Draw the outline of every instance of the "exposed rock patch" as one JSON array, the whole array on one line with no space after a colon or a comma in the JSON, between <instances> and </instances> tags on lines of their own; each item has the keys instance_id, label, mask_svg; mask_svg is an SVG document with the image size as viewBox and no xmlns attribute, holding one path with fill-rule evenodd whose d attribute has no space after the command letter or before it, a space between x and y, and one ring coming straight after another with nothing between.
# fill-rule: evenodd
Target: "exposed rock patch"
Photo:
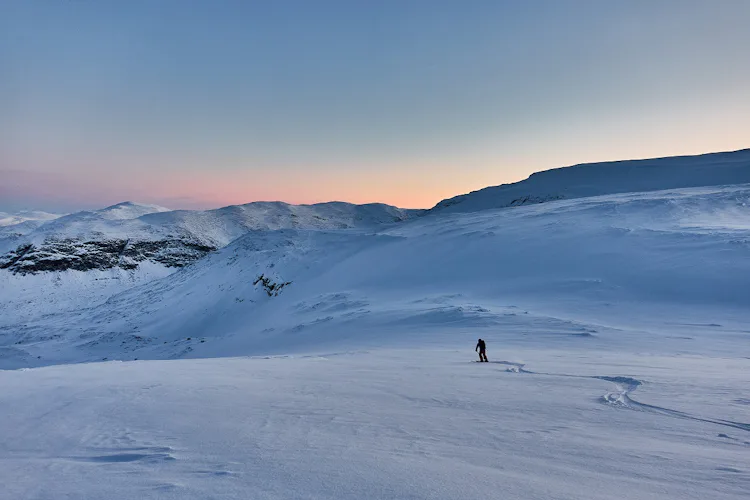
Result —
<instances>
[{"instance_id":1,"label":"exposed rock patch","mask_svg":"<svg viewBox=\"0 0 750 500\"><path fill-rule=\"evenodd\" d=\"M214 251L215 247L191 241L176 239L170 239L151 241L133 241L125 239L112 239L97 241L81 241L73 239L50 239L38 246L31 244L22 245L0 257L0 269L6 269L17 274L32 274L40 272L74 270L82 271L111 269L117 267L124 269L136 269L141 262L150 261L159 263L167 267L182 267Z\"/></svg>"}]
</instances>

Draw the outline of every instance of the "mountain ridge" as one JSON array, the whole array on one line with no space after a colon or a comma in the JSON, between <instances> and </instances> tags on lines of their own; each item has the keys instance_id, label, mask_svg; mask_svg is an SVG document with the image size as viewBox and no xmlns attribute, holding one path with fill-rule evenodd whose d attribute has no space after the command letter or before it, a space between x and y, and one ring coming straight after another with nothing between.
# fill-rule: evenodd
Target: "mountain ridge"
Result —
<instances>
[{"instance_id":1,"label":"mountain ridge","mask_svg":"<svg viewBox=\"0 0 750 500\"><path fill-rule=\"evenodd\" d=\"M741 184L750 183L750 148L733 151L630 160L621 160L593 163L584 163L536 172L519 182L491 186L464 194L445 199L436 204L429 212L471 212L497 208L504 208L564 199L571 199L610 194L657 191L667 189Z\"/></svg>"},{"instance_id":2,"label":"mountain ridge","mask_svg":"<svg viewBox=\"0 0 750 500\"><path fill-rule=\"evenodd\" d=\"M99 210L78 212L57 218L32 229L24 234L8 235L0 240L0 268L23 274L50 271L109 269L115 267L130 270L138 268L141 262L150 261L169 267L180 267L196 260L210 252L222 247L251 230L275 230L289 228L312 229L349 229L373 227L382 224L399 222L420 214L419 210L409 210L382 204L357 205L343 202L332 202L309 205L294 205L282 202L254 202L201 211L189 210L170 210L160 206L123 202Z\"/></svg>"}]
</instances>

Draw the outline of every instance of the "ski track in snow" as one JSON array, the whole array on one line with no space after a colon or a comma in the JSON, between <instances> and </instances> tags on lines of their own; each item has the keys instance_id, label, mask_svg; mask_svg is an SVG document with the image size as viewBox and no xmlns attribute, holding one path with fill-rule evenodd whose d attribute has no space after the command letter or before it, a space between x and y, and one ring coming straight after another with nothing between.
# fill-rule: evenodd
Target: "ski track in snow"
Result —
<instances>
[{"instance_id":1,"label":"ski track in snow","mask_svg":"<svg viewBox=\"0 0 750 500\"><path fill-rule=\"evenodd\" d=\"M603 402L612 406L654 413L659 415L708 423L735 428L741 430L750 432L750 423L743 423L722 419L708 418L692 415L688 413L659 406L639 402L633 399L630 395L644 382L628 377L614 377L600 376L595 378L616 383L619 391L612 393L608 393L602 397Z\"/></svg>"},{"instance_id":2,"label":"ski track in snow","mask_svg":"<svg viewBox=\"0 0 750 500\"><path fill-rule=\"evenodd\" d=\"M588 378L610 382L616 384L617 390L613 392L608 392L600 398L602 403L613 407L648 412L663 416L683 419L729 427L750 432L750 423L745 423L716 418L708 418L692 415L688 413L659 406L639 402L632 398L632 393L645 384L644 382L635 378L622 376L586 376L556 373L537 372L525 369L525 363L506 361L489 361L489 364L497 364L508 366L506 372L531 374L540 376L561 377ZM745 400L740 400L741 405Z\"/></svg>"}]
</instances>

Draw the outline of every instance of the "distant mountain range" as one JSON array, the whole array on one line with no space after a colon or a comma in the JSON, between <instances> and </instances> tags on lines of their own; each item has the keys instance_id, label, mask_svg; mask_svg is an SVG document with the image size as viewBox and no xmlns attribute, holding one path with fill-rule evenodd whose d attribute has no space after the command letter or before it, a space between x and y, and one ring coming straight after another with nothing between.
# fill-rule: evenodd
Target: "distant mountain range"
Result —
<instances>
[{"instance_id":1,"label":"distant mountain range","mask_svg":"<svg viewBox=\"0 0 750 500\"><path fill-rule=\"evenodd\" d=\"M0 268L16 273L75 270L79 271L102 270L118 267L126 270L137 269L142 262L149 261L168 267L181 267L227 244L238 237L252 230L366 228L381 224L397 222L419 215L421 211L407 210L381 204L357 205L336 202L311 205L291 205L279 202L259 202L204 211L171 210L157 206L125 202L95 211L85 211L58 217L50 216L46 223L40 219L34 220L34 227L28 227L28 220L16 225L4 226L4 234L0 234Z\"/></svg>"},{"instance_id":2,"label":"distant mountain range","mask_svg":"<svg viewBox=\"0 0 750 500\"><path fill-rule=\"evenodd\" d=\"M280 202L257 202L204 211L172 210L159 206L125 202L98 210L62 215L33 211L12 214L0 213L0 268L16 273L75 270L136 269L145 261L171 268L184 266L227 244L250 231L289 229L370 229L383 224L399 222L426 214L469 212L609 194L693 187L750 183L750 148L739 151L690 156L585 164L539 172L520 182L492 187L443 200L430 210L408 210L382 204L357 205L339 202L310 205L292 205Z\"/></svg>"},{"instance_id":3,"label":"distant mountain range","mask_svg":"<svg viewBox=\"0 0 750 500\"><path fill-rule=\"evenodd\" d=\"M23 211L12 214L0 212L0 228L8 226L16 226L23 223L30 222L36 222L41 223L58 218L60 214L54 214L41 211Z\"/></svg>"}]
</instances>

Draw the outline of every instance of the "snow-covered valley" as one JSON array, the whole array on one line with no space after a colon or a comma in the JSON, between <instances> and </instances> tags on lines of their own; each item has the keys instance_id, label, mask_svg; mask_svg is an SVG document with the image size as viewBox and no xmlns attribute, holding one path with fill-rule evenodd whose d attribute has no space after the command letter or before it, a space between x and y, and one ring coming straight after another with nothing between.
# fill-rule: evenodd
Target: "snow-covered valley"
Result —
<instances>
[{"instance_id":1,"label":"snow-covered valley","mask_svg":"<svg viewBox=\"0 0 750 500\"><path fill-rule=\"evenodd\" d=\"M567 171L591 191L523 191L531 202L505 206L506 186L496 202L487 201L493 190L476 192L423 214L376 206L365 215L304 215L304 223L275 222L218 224L213 215L160 211L115 221L117 229L180 226L216 248L186 265L171 269L147 260L134 269L113 268L25 273L1 270L0 377L2 404L0 498L374 498L683 499L746 498L750 487L750 188L744 179L750 167L747 151L722 154L722 182L702 182L718 157L695 157L687 161L694 178L659 175L653 185L605 163L582 183L579 166ZM487 341L490 364L475 363L474 345L479 337ZM602 168L632 183L613 191ZM48 231L47 225L65 223L65 217L43 224L23 238ZM96 216L97 228L113 225Z\"/></svg>"}]
</instances>

